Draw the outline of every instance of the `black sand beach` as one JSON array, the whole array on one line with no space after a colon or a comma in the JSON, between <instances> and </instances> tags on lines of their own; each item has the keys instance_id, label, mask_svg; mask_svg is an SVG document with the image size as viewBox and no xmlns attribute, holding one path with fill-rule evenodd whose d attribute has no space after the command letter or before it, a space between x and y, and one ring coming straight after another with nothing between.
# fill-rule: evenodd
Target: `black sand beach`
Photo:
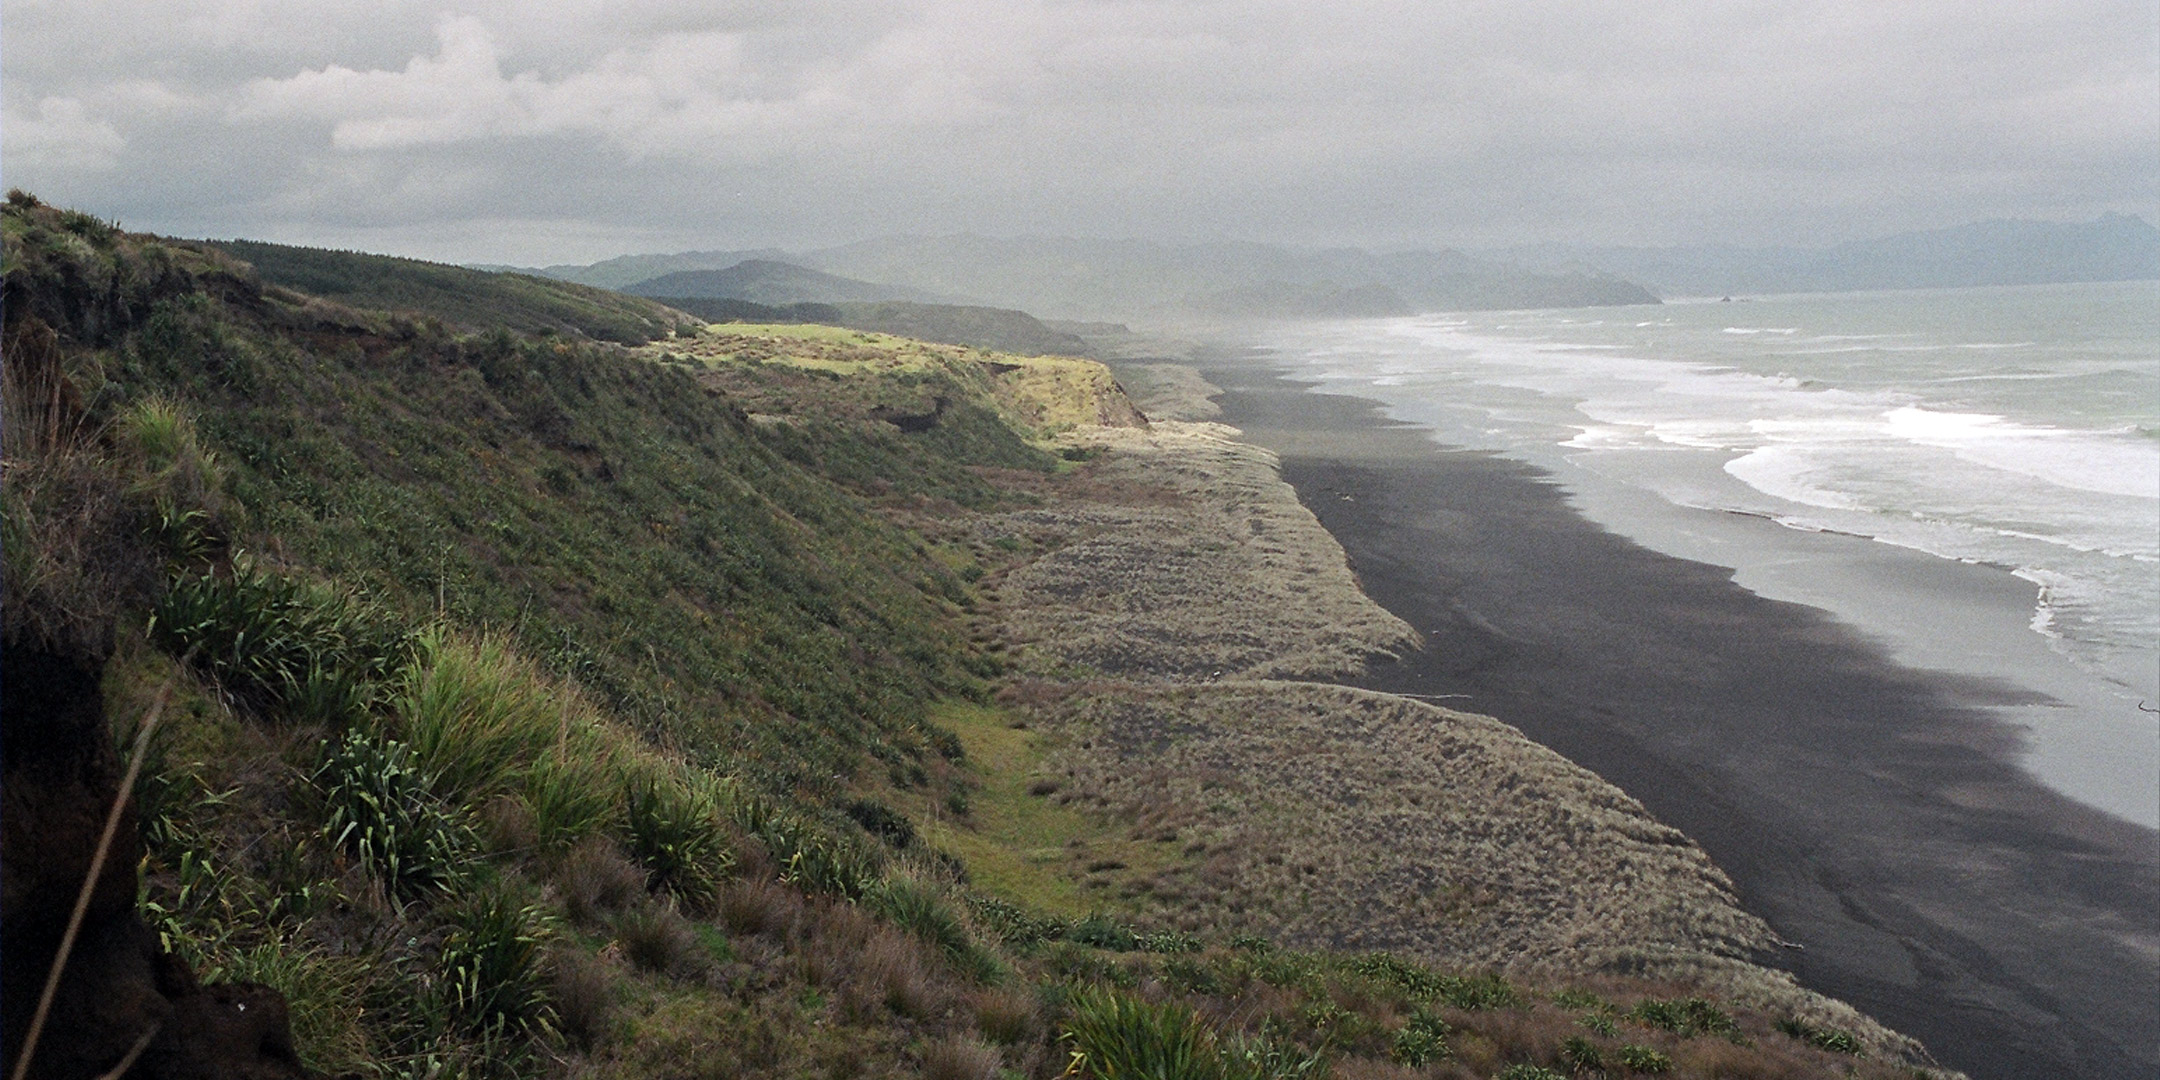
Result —
<instances>
[{"instance_id":1,"label":"black sand beach","mask_svg":"<svg viewBox=\"0 0 2160 1080\"><path fill-rule=\"evenodd\" d=\"M1653 553L1582 518L1536 469L1481 453L1448 451L1361 399L1313 393L1258 362L1227 357L1202 365L1223 394L1224 420L1283 457L1283 475L1347 550L1368 594L1427 635L1425 653L1375 671L1365 683L1496 716L1613 781L1702 844L1736 881L1747 906L1800 948L1767 959L1925 1042L1942 1062L1982 1080L2040 1077L2152 1078L2160 1063L2160 836L2056 795L2014 766L2015 733L1977 708L1991 690L1903 668L1813 608L1765 600L1731 583L1729 571Z\"/></svg>"}]
</instances>

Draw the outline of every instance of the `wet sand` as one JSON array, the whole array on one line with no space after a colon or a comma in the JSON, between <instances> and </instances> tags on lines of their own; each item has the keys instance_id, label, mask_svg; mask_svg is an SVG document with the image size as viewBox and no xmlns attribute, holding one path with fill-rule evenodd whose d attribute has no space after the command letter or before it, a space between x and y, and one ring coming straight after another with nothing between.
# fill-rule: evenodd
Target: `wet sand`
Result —
<instances>
[{"instance_id":1,"label":"wet sand","mask_svg":"<svg viewBox=\"0 0 2160 1080\"><path fill-rule=\"evenodd\" d=\"M1814 608L1762 599L1733 583L1729 570L1657 554L1588 522L1535 468L1478 452L1449 451L1360 398L1314 393L1258 360L1216 356L1199 365L1224 393L1222 418L1282 457L1284 477L1345 548L1369 595L1426 635L1425 652L1375 669L1362 683L1497 717L1607 778L1697 840L1737 882L1743 902L1799 948L1766 959L1926 1043L1942 1063L1984 1080L2036 1077L2148 1078L2160 1074L2160 835L2076 803L2042 786L2014 764L2018 735L1980 707L2001 702L2000 688L1909 670Z\"/></svg>"}]
</instances>

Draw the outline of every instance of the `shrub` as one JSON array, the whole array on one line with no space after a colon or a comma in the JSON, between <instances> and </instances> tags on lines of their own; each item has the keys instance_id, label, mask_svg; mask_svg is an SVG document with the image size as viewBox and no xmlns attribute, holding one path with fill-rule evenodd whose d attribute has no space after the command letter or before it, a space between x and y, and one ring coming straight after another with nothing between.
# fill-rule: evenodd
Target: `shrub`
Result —
<instances>
[{"instance_id":1,"label":"shrub","mask_svg":"<svg viewBox=\"0 0 2160 1080\"><path fill-rule=\"evenodd\" d=\"M857 799L844 805L843 812L870 833L895 849L907 849L918 841L916 832L909 819L882 803L872 799Z\"/></svg>"},{"instance_id":2,"label":"shrub","mask_svg":"<svg viewBox=\"0 0 2160 1080\"><path fill-rule=\"evenodd\" d=\"M1570 1036L1562 1044L1560 1051L1561 1059L1573 1070L1579 1072L1600 1070L1604 1067L1602 1054L1596 1046L1580 1036Z\"/></svg>"},{"instance_id":3,"label":"shrub","mask_svg":"<svg viewBox=\"0 0 2160 1080\"><path fill-rule=\"evenodd\" d=\"M979 925L986 927L1005 944L1022 947L1060 938L1069 932L1071 924L1057 917L1035 915L1011 903L994 897L969 896L968 903Z\"/></svg>"},{"instance_id":4,"label":"shrub","mask_svg":"<svg viewBox=\"0 0 2160 1080\"><path fill-rule=\"evenodd\" d=\"M1167 984L1183 992L1212 995L1223 991L1222 983L1212 968L1196 959L1181 955L1172 957L1164 962L1162 969L1162 977Z\"/></svg>"},{"instance_id":5,"label":"shrub","mask_svg":"<svg viewBox=\"0 0 2160 1080\"><path fill-rule=\"evenodd\" d=\"M1568 1080L1565 1076L1551 1069L1529 1063L1516 1063L1508 1066L1497 1074L1496 1080Z\"/></svg>"},{"instance_id":6,"label":"shrub","mask_svg":"<svg viewBox=\"0 0 2160 1080\"><path fill-rule=\"evenodd\" d=\"M1280 988L1295 987L1315 987L1319 976L1319 966L1310 957L1294 952L1277 951L1257 954L1248 961L1254 976L1267 985Z\"/></svg>"},{"instance_id":7,"label":"shrub","mask_svg":"<svg viewBox=\"0 0 2160 1080\"><path fill-rule=\"evenodd\" d=\"M1113 991L1093 989L1074 994L1062 1038L1075 1048L1075 1065L1087 1075L1105 1080L1147 1080L1172 1077L1201 1079L1221 1076L1223 1071L1213 1035L1191 1010L1175 1004L1153 1004Z\"/></svg>"},{"instance_id":8,"label":"shrub","mask_svg":"<svg viewBox=\"0 0 2160 1080\"><path fill-rule=\"evenodd\" d=\"M402 902L451 887L468 855L477 840L462 814L435 795L431 776L420 770L407 746L355 729L336 742L324 741L322 761L310 781L322 795L325 813L323 833L382 881L387 891Z\"/></svg>"},{"instance_id":9,"label":"shrub","mask_svg":"<svg viewBox=\"0 0 2160 1080\"><path fill-rule=\"evenodd\" d=\"M1863 1049L1858 1039L1850 1033L1835 1028L1818 1028L1796 1018L1787 1018L1776 1022L1776 1029L1791 1037L1826 1051L1851 1055L1859 1055Z\"/></svg>"},{"instance_id":10,"label":"shrub","mask_svg":"<svg viewBox=\"0 0 2160 1080\"><path fill-rule=\"evenodd\" d=\"M1139 938L1131 928L1104 914L1094 913L1073 924L1065 935L1072 941L1095 948L1121 952L1132 951L1139 947Z\"/></svg>"},{"instance_id":11,"label":"shrub","mask_svg":"<svg viewBox=\"0 0 2160 1080\"><path fill-rule=\"evenodd\" d=\"M1614 1056L1625 1067L1636 1072L1654 1074L1664 1073L1671 1070L1672 1062L1667 1056L1653 1049L1635 1044L1624 1044L1617 1049Z\"/></svg>"},{"instance_id":12,"label":"shrub","mask_svg":"<svg viewBox=\"0 0 2160 1080\"><path fill-rule=\"evenodd\" d=\"M797 817L774 815L759 835L775 862L780 866L780 879L808 892L858 899L879 879L879 862L873 854Z\"/></svg>"},{"instance_id":13,"label":"shrub","mask_svg":"<svg viewBox=\"0 0 2160 1080\"><path fill-rule=\"evenodd\" d=\"M627 801L627 836L630 855L647 870L649 887L663 888L693 907L709 905L735 859L722 832L718 809L710 795L696 784L664 778L648 778L632 786Z\"/></svg>"},{"instance_id":14,"label":"shrub","mask_svg":"<svg viewBox=\"0 0 2160 1080\"><path fill-rule=\"evenodd\" d=\"M1488 974L1466 977L1443 977L1439 997L1451 1006L1468 1011L1513 1007L1520 1002L1520 997L1511 985L1496 974Z\"/></svg>"},{"instance_id":15,"label":"shrub","mask_svg":"<svg viewBox=\"0 0 2160 1080\"><path fill-rule=\"evenodd\" d=\"M477 1035L532 1033L549 1029L551 1016L537 963L544 924L541 910L522 904L505 890L490 888L471 896L452 911L436 969L443 1001L465 1029Z\"/></svg>"},{"instance_id":16,"label":"shrub","mask_svg":"<svg viewBox=\"0 0 2160 1080\"><path fill-rule=\"evenodd\" d=\"M1445 985L1443 977L1427 969L1399 958L1390 953L1376 952L1359 956L1350 962L1349 968L1357 974L1400 990L1415 1000L1430 1000L1438 996Z\"/></svg>"},{"instance_id":17,"label":"shrub","mask_svg":"<svg viewBox=\"0 0 2160 1080\"><path fill-rule=\"evenodd\" d=\"M1201 950L1202 944L1197 937L1186 933L1165 930L1148 932L1139 936L1136 944L1140 951L1158 954L1168 954L1196 952Z\"/></svg>"},{"instance_id":18,"label":"shrub","mask_svg":"<svg viewBox=\"0 0 2160 1080\"><path fill-rule=\"evenodd\" d=\"M1629 1017L1647 1026L1665 1030L1685 1038L1700 1035L1732 1035L1738 1031L1732 1017L1700 997L1671 1000L1644 999L1629 1012Z\"/></svg>"},{"instance_id":19,"label":"shrub","mask_svg":"<svg viewBox=\"0 0 2160 1080\"><path fill-rule=\"evenodd\" d=\"M1413 1012L1393 1041L1391 1056L1399 1063L1415 1068L1421 1068L1431 1062L1445 1059L1451 1055L1451 1048L1446 1040L1451 1028L1445 1021L1427 1009L1420 1007Z\"/></svg>"},{"instance_id":20,"label":"shrub","mask_svg":"<svg viewBox=\"0 0 2160 1080\"><path fill-rule=\"evenodd\" d=\"M1220 1051L1221 1075L1227 1080L1308 1080L1329 1075L1328 1060L1324 1049L1305 1050L1279 1037L1271 1025L1264 1024L1262 1032L1256 1036L1237 1035Z\"/></svg>"},{"instance_id":21,"label":"shrub","mask_svg":"<svg viewBox=\"0 0 2160 1080\"><path fill-rule=\"evenodd\" d=\"M193 651L193 662L243 705L261 714L282 712L294 718L342 725L365 713L377 701L382 680L411 656L413 639L379 610L340 590L271 572L244 555L235 557L230 575L187 576L173 583L155 608L150 626L152 639L175 656Z\"/></svg>"}]
</instances>

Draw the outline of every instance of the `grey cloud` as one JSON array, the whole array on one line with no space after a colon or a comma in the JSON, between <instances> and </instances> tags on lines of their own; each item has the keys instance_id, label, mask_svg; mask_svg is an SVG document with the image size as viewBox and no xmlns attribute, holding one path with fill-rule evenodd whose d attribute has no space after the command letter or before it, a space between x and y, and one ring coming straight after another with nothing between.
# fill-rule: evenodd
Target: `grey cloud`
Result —
<instances>
[{"instance_id":1,"label":"grey cloud","mask_svg":"<svg viewBox=\"0 0 2160 1080\"><path fill-rule=\"evenodd\" d=\"M0 72L6 181L148 228L383 246L446 259L566 262L643 247L809 246L898 231L1254 238L1306 243L1825 241L1994 216L2086 217L2110 209L2152 214L2160 165L2160 86L2148 3L1882 3L1866 0L1660 4L1126 2L816 3L390 2L11 0Z\"/></svg>"}]
</instances>

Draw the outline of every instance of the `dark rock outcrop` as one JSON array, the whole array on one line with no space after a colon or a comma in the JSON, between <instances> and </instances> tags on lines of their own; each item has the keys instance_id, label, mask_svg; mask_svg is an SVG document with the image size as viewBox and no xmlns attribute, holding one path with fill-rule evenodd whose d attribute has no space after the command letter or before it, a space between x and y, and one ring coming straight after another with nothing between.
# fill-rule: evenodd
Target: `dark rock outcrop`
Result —
<instances>
[{"instance_id":1,"label":"dark rock outcrop","mask_svg":"<svg viewBox=\"0 0 2160 1080\"><path fill-rule=\"evenodd\" d=\"M8 642L0 672L0 844L0 1020L11 1073L20 1050L124 770L105 722L101 684L105 656L98 650L57 650L29 642ZM111 850L100 867L82 925L32 1058L31 1077L64 1080L99 1077L124 1061L144 1037L150 1038L126 1076L143 1080L280 1080L311 1076L298 1059L283 998L265 986L241 983L203 987L184 963L164 950L135 911L141 844L132 808L124 808Z\"/></svg>"}]
</instances>

